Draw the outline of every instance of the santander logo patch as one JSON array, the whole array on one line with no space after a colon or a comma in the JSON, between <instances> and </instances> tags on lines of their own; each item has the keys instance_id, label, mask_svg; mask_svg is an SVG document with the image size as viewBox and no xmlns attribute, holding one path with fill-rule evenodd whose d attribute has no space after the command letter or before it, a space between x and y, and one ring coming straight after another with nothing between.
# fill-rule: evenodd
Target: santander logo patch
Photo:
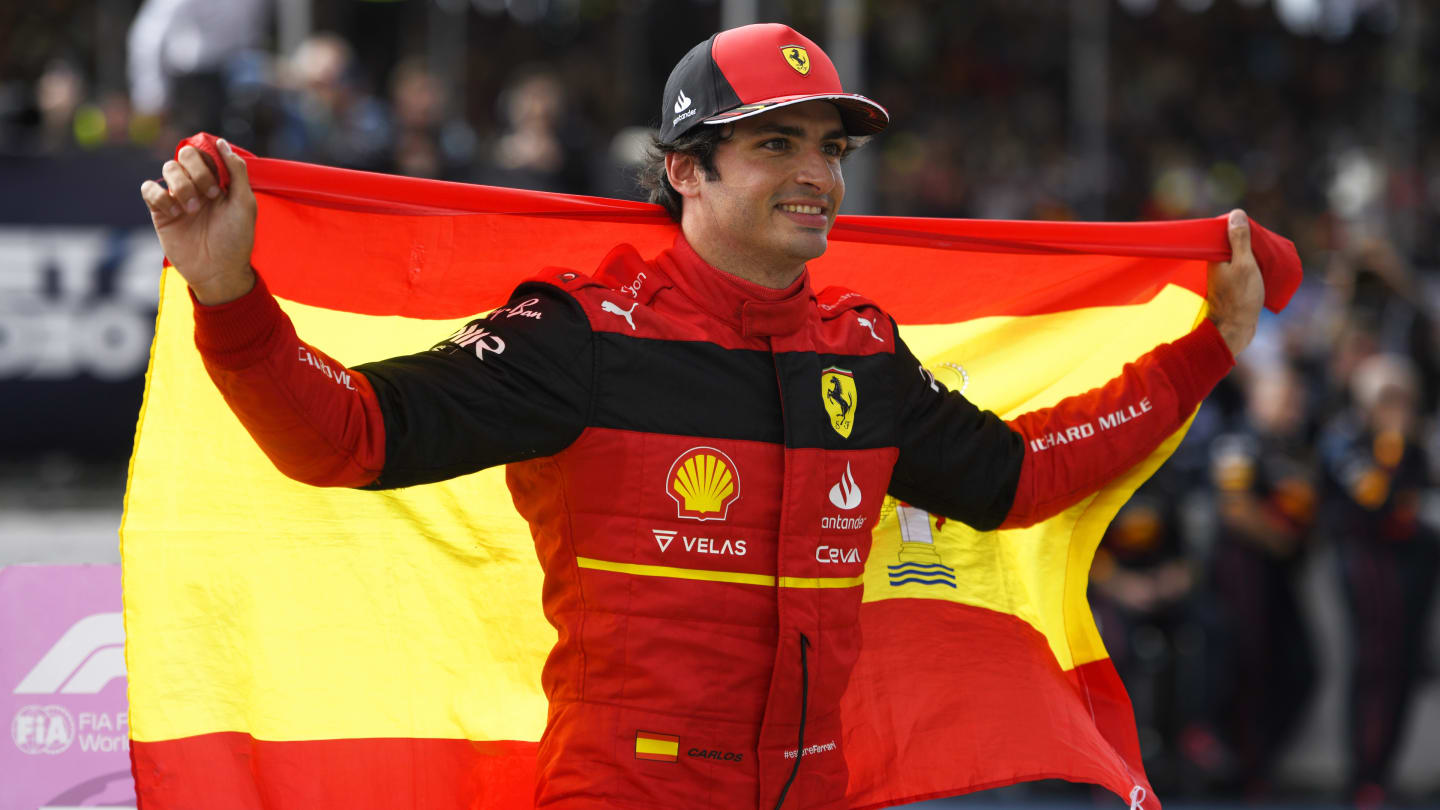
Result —
<instances>
[{"instance_id":1,"label":"santander logo patch","mask_svg":"<svg viewBox=\"0 0 1440 810\"><path fill-rule=\"evenodd\" d=\"M853 476L848 460L846 470L840 481L829 490L829 499L834 506L843 510L850 510L859 506L863 497L862 493Z\"/></svg>"}]
</instances>

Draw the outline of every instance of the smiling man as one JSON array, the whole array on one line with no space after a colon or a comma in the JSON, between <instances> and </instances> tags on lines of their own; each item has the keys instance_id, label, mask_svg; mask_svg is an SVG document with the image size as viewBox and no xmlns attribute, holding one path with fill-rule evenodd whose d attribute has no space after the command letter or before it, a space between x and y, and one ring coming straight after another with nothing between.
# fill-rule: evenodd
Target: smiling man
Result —
<instances>
[{"instance_id":1,"label":"smiling man","mask_svg":"<svg viewBox=\"0 0 1440 810\"><path fill-rule=\"evenodd\" d=\"M198 152L187 147L142 189L165 251L196 297L196 339L207 369L237 416L280 470L307 484L369 488L405 487L504 464L515 505L530 523L545 578L543 606L559 637L542 673L550 711L540 747L536 804L545 807L705 808L844 807L848 776L839 704L861 644L858 619L869 538L886 495L982 529L1035 523L1077 502L1145 457L1182 424L1253 335L1263 293L1243 213L1231 216L1232 262L1211 268L1209 318L1187 336L1148 353L1103 387L1006 422L941 386L918 362L878 304L853 291L811 288L805 263L821 255L844 196L843 161L856 139L884 130L889 116L876 102L844 91L831 62L813 42L783 25L755 25L719 33L684 56L666 84L662 123L644 182L680 225L673 247L649 259L620 244L594 269L549 269L518 287L508 303L424 352L347 369L300 338L250 265L256 211L243 160L221 143L233 184L223 193ZM1096 418L1128 408L1135 416L1116 428L1069 442Z\"/></svg>"}]
</instances>

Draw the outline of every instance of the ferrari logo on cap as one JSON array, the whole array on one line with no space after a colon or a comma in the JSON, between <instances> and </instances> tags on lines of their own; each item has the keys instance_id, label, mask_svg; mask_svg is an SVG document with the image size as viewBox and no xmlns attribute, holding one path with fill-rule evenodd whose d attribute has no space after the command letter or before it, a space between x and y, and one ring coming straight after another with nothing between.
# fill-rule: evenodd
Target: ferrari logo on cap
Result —
<instances>
[{"instance_id":1,"label":"ferrari logo on cap","mask_svg":"<svg viewBox=\"0 0 1440 810\"><path fill-rule=\"evenodd\" d=\"M810 68L810 62L806 48L795 45L781 46L781 51L786 60L787 64L802 76L808 75Z\"/></svg>"},{"instance_id":2,"label":"ferrari logo on cap","mask_svg":"<svg viewBox=\"0 0 1440 810\"><path fill-rule=\"evenodd\" d=\"M858 397L852 371L830 366L822 371L821 384L822 402L829 416L832 428L841 436L848 439L853 428Z\"/></svg>"}]
</instances>

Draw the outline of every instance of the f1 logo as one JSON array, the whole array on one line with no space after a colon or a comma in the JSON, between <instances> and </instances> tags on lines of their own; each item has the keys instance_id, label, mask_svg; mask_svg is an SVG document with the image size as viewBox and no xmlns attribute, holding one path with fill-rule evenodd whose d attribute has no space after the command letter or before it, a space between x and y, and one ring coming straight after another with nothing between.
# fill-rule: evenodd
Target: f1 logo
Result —
<instances>
[{"instance_id":1,"label":"f1 logo","mask_svg":"<svg viewBox=\"0 0 1440 810\"><path fill-rule=\"evenodd\" d=\"M114 679L126 677L123 647L125 638L122 614L115 612L94 614L80 620L64 633L14 690L14 694L97 694Z\"/></svg>"}]
</instances>

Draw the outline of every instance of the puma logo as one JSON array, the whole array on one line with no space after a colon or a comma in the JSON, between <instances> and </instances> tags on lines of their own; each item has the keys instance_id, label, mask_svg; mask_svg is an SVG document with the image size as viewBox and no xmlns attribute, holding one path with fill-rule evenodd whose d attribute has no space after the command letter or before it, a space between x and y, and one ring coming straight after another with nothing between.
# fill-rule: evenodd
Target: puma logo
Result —
<instances>
[{"instance_id":1,"label":"puma logo","mask_svg":"<svg viewBox=\"0 0 1440 810\"><path fill-rule=\"evenodd\" d=\"M618 305L607 300L602 302L601 309L606 312L623 317L629 325L633 332L636 330L632 314L634 309L638 306L638 302L632 304L628 310L622 310Z\"/></svg>"}]
</instances>

